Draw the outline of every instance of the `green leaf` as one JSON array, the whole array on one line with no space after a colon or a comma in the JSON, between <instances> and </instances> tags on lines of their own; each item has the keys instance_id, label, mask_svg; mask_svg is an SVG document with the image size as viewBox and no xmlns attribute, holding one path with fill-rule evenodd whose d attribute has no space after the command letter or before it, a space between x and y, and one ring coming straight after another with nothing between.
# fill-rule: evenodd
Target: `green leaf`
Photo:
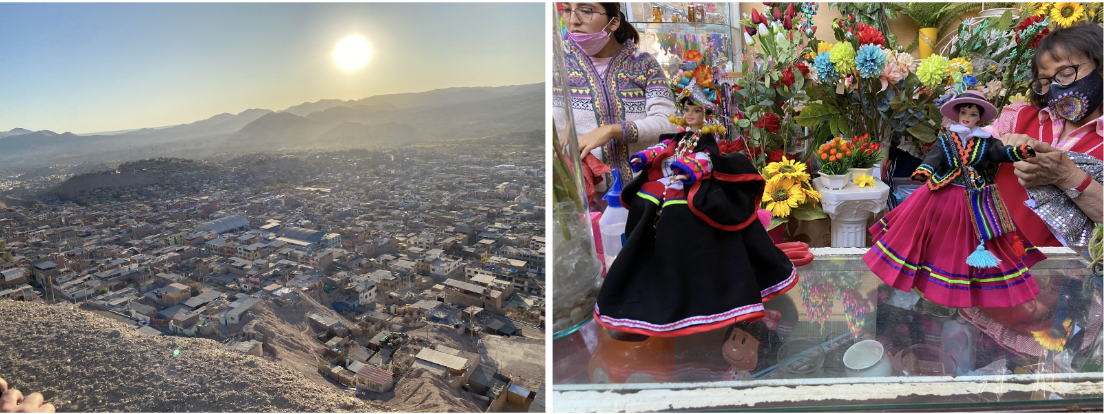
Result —
<instances>
[{"instance_id":1,"label":"green leaf","mask_svg":"<svg viewBox=\"0 0 1104 414\"><path fill-rule=\"evenodd\" d=\"M841 116L834 119L837 124L837 128L840 134L836 136L841 136L848 137L852 136L852 130L848 121L845 117Z\"/></svg>"},{"instance_id":2,"label":"green leaf","mask_svg":"<svg viewBox=\"0 0 1104 414\"><path fill-rule=\"evenodd\" d=\"M751 125L751 121L749 119L743 118L745 119L740 119L737 123L737 125L741 128L747 128Z\"/></svg>"},{"instance_id":3,"label":"green leaf","mask_svg":"<svg viewBox=\"0 0 1104 414\"><path fill-rule=\"evenodd\" d=\"M799 220L809 221L828 218L828 216L818 204L806 202L793 210L791 216Z\"/></svg>"},{"instance_id":4,"label":"green leaf","mask_svg":"<svg viewBox=\"0 0 1104 414\"><path fill-rule=\"evenodd\" d=\"M829 105L812 103L814 104L807 104L795 120L798 124L804 127L816 127L822 123L824 119L831 117L840 113L835 107Z\"/></svg>"},{"instance_id":5,"label":"green leaf","mask_svg":"<svg viewBox=\"0 0 1104 414\"><path fill-rule=\"evenodd\" d=\"M835 117L830 119L829 120L828 125L830 129L832 136L841 136L839 129L838 119L842 117Z\"/></svg>"},{"instance_id":6,"label":"green leaf","mask_svg":"<svg viewBox=\"0 0 1104 414\"><path fill-rule=\"evenodd\" d=\"M773 103L776 99L777 95L775 89L773 88L768 88L765 95L766 96L766 100L770 101Z\"/></svg>"},{"instance_id":7,"label":"green leaf","mask_svg":"<svg viewBox=\"0 0 1104 414\"><path fill-rule=\"evenodd\" d=\"M781 218L775 217L772 216L768 229L769 230L773 229L781 225L788 223L789 219L788 217Z\"/></svg>"},{"instance_id":8,"label":"green leaf","mask_svg":"<svg viewBox=\"0 0 1104 414\"><path fill-rule=\"evenodd\" d=\"M795 80L793 86L794 90L800 90L804 88L804 84L805 80L803 75L802 75L800 70L794 70L794 76Z\"/></svg>"},{"instance_id":9,"label":"green leaf","mask_svg":"<svg viewBox=\"0 0 1104 414\"><path fill-rule=\"evenodd\" d=\"M774 105L774 103L773 99L769 100L764 100L759 102L758 105L763 106L768 108Z\"/></svg>"},{"instance_id":10,"label":"green leaf","mask_svg":"<svg viewBox=\"0 0 1104 414\"><path fill-rule=\"evenodd\" d=\"M910 73L905 80L905 93L908 93L910 98L912 93L921 85L921 81L915 73Z\"/></svg>"},{"instance_id":11,"label":"green leaf","mask_svg":"<svg viewBox=\"0 0 1104 414\"><path fill-rule=\"evenodd\" d=\"M927 123L920 123L912 127L908 127L906 131L919 140L926 143L935 141L937 138L937 132Z\"/></svg>"}]
</instances>

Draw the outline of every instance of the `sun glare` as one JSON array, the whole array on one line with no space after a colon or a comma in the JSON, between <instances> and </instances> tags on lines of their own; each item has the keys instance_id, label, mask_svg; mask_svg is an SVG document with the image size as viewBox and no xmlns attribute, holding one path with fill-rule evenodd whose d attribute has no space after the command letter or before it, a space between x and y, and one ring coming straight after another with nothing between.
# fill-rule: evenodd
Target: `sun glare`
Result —
<instances>
[{"instance_id":1,"label":"sun glare","mask_svg":"<svg viewBox=\"0 0 1104 414\"><path fill-rule=\"evenodd\" d=\"M368 59L370 54L369 45L366 39L362 36L358 35L354 35L342 40L335 49L334 54L335 59L339 66L345 69L350 70L356 69L364 65Z\"/></svg>"}]
</instances>

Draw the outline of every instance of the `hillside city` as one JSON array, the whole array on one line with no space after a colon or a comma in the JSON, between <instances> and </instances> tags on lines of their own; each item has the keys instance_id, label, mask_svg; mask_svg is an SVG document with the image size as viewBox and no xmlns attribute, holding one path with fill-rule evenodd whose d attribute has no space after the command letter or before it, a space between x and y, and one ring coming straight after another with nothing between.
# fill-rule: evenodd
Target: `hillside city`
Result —
<instances>
[{"instance_id":1,"label":"hillside city","mask_svg":"<svg viewBox=\"0 0 1104 414\"><path fill-rule=\"evenodd\" d=\"M441 389L433 392L466 401L452 409L487 411L544 411L545 238L544 153L542 145L508 145L464 140L401 148L216 155L199 160L161 157L128 162L106 169L72 176L0 171L0 300L30 301L88 311L126 324L146 336L206 338L226 350L275 361L327 387L401 411L424 409L408 401L426 383Z\"/></svg>"}]
</instances>

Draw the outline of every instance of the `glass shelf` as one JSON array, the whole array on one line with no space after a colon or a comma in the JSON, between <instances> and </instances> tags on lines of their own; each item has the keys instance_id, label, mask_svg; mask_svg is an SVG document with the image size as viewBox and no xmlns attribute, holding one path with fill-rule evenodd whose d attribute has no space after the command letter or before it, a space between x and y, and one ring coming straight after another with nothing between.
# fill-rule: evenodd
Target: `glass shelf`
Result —
<instances>
[{"instance_id":1,"label":"glass shelf","mask_svg":"<svg viewBox=\"0 0 1104 414\"><path fill-rule=\"evenodd\" d=\"M569 411L742 410L770 411L936 409L948 410L979 409L1101 407L1104 394L1104 376L1101 372L1102 334L1101 291L1083 256L1067 248L1043 248L1049 258L1030 269L1042 291L1036 299L1052 298L1026 319L1042 331L1051 328L1055 313L1069 315L1073 326L1068 349L1059 352L1042 350L1031 334L1010 330L979 308L961 310L942 307L884 284L860 260L866 249L813 249L816 259L798 270L801 283L765 305L777 311L773 330L755 332L764 340L755 369L735 373L720 354L726 328L677 338L648 338L642 341L618 341L593 322L570 336L554 341L553 394L555 411ZM844 361L844 353L861 341L884 349L886 363L863 370L850 369ZM1013 309L1000 309L996 317L1004 318ZM954 348L954 339L968 345Z\"/></svg>"},{"instance_id":2,"label":"glass shelf","mask_svg":"<svg viewBox=\"0 0 1104 414\"><path fill-rule=\"evenodd\" d=\"M726 24L704 23L674 22L634 22L633 25L638 31L656 33L678 33L701 34L722 34L726 36L730 36L730 26Z\"/></svg>"}]
</instances>

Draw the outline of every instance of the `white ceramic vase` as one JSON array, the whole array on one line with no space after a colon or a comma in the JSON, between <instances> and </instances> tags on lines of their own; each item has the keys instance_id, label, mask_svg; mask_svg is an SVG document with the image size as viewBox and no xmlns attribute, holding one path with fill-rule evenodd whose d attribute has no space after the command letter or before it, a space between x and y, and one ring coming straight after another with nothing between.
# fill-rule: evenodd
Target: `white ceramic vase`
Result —
<instances>
[{"instance_id":1,"label":"white ceramic vase","mask_svg":"<svg viewBox=\"0 0 1104 414\"><path fill-rule=\"evenodd\" d=\"M840 190L844 188L849 181L850 175L848 174L832 175L822 174L822 183L830 190Z\"/></svg>"},{"instance_id":2,"label":"white ceramic vase","mask_svg":"<svg viewBox=\"0 0 1104 414\"><path fill-rule=\"evenodd\" d=\"M865 168L858 168L852 167L850 174L850 178L852 181L857 178L863 175L873 176L873 167Z\"/></svg>"}]
</instances>

